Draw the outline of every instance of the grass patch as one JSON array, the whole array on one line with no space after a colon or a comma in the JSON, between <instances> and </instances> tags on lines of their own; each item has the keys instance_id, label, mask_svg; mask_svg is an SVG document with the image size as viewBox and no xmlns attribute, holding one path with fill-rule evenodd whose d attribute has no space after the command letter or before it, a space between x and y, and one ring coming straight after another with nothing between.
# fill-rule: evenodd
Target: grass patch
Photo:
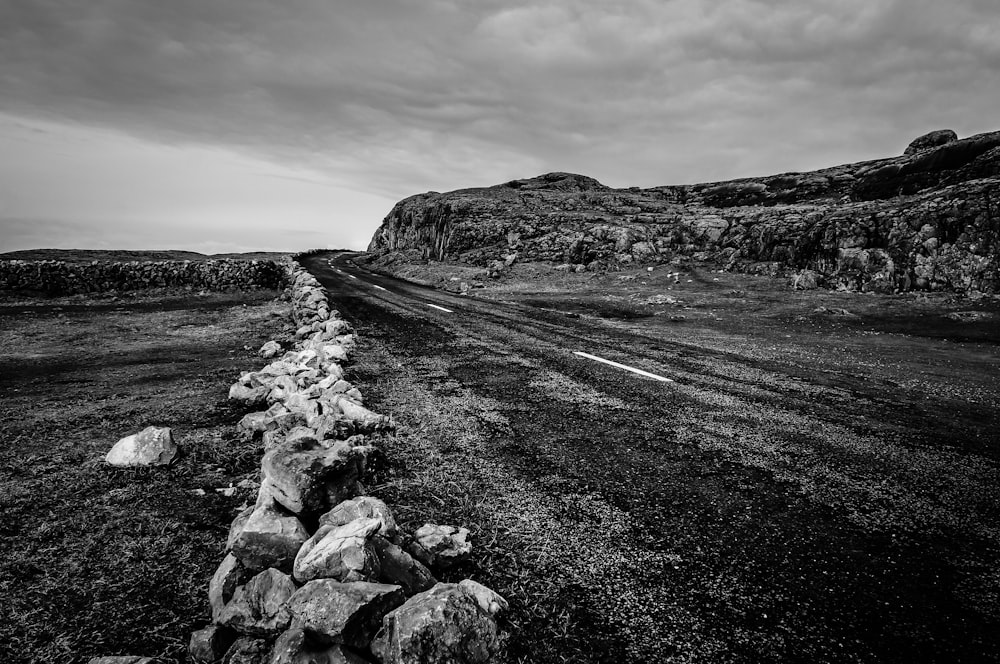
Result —
<instances>
[{"instance_id":1,"label":"grass patch","mask_svg":"<svg viewBox=\"0 0 1000 664\"><path fill-rule=\"evenodd\" d=\"M234 425L243 412L227 403L227 387L241 371L260 366L254 350L266 340L281 335L287 305L275 301L273 291L188 298L186 305L164 294L135 296L109 306L102 298L12 299L0 301L0 431L5 443L0 450L0 511L4 516L0 529L0 590L6 617L0 624L0 657L6 662L84 662L97 655L132 654L158 657L160 661L184 661L188 634L208 622L207 583L221 559L229 523L249 494L248 490L227 498L215 491L257 474L261 450L236 438ZM119 438L151 424L170 426L185 454L174 467L163 469L114 469L103 464L104 455Z\"/></svg>"}]
</instances>

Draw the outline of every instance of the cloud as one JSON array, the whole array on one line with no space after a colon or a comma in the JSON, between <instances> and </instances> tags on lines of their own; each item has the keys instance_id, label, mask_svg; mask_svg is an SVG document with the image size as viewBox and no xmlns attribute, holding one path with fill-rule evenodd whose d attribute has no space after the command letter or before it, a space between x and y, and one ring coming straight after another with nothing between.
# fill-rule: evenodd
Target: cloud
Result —
<instances>
[{"instance_id":1,"label":"cloud","mask_svg":"<svg viewBox=\"0 0 1000 664\"><path fill-rule=\"evenodd\" d=\"M111 127L172 145L220 145L326 173L346 188L396 198L422 191L492 183L555 169L580 171L621 186L716 179L819 166L900 152L910 138L933 128L952 127L964 134L987 130L1000 97L1000 56L992 0L960 0L945 4L921 0L735 0L723 3L694 0L499 2L484 0L475 3L372 0L358 2L238 0L88 0L7 0L0 8L0 109L13 114Z\"/></svg>"}]
</instances>

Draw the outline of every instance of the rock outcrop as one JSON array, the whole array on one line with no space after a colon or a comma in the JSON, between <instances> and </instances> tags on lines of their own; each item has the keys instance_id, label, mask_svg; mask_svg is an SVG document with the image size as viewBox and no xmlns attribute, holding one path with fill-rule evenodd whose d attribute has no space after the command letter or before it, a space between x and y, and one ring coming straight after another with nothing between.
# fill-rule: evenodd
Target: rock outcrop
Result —
<instances>
[{"instance_id":1,"label":"rock outcrop","mask_svg":"<svg viewBox=\"0 0 1000 664\"><path fill-rule=\"evenodd\" d=\"M628 264L666 262L680 256L716 261L730 269L759 273L788 274L807 269L816 273L824 285L854 290L950 289L1000 291L1000 131L958 140L948 129L917 138L900 157L850 164L809 172L691 185L614 189L584 176L556 172L486 188L420 194L398 202L375 233L368 250L378 255L404 250L432 260L453 259L499 272L515 261L549 261L594 270L614 269Z\"/></svg>"}]
</instances>

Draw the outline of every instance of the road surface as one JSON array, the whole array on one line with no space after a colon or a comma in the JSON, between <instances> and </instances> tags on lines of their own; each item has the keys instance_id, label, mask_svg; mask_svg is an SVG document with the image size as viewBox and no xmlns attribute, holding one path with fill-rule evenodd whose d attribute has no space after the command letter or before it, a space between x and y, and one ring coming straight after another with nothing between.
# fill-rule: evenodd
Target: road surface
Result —
<instances>
[{"instance_id":1,"label":"road surface","mask_svg":"<svg viewBox=\"0 0 1000 664\"><path fill-rule=\"evenodd\" d=\"M675 335L629 332L585 316L572 318L555 311L450 294L368 272L354 263L350 253L307 257L302 263L328 288L333 306L358 329L362 340L357 381L374 409L394 414L420 463L434 459L470 504L454 505L444 489L430 506L456 518L477 518L478 554L488 559L476 576L513 598L511 661L788 662L996 662L1000 652L1000 508L995 403L944 396L934 404L893 388L877 375L817 369L736 350L700 347Z\"/></svg>"}]
</instances>

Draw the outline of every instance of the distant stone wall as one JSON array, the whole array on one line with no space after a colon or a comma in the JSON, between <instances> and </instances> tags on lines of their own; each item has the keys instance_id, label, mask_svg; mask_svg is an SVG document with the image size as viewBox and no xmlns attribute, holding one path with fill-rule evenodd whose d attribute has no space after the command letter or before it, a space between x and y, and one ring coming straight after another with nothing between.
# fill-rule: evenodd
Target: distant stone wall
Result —
<instances>
[{"instance_id":1,"label":"distant stone wall","mask_svg":"<svg viewBox=\"0 0 1000 664\"><path fill-rule=\"evenodd\" d=\"M267 260L224 260L201 261L163 261L129 262L96 261L86 264L73 264L61 261L26 261L20 260L0 261L0 290L31 291L55 295L66 295L115 291L127 291L161 287L188 287L196 289L219 290L258 288L278 289L284 285L286 271L278 262Z\"/></svg>"}]
</instances>

